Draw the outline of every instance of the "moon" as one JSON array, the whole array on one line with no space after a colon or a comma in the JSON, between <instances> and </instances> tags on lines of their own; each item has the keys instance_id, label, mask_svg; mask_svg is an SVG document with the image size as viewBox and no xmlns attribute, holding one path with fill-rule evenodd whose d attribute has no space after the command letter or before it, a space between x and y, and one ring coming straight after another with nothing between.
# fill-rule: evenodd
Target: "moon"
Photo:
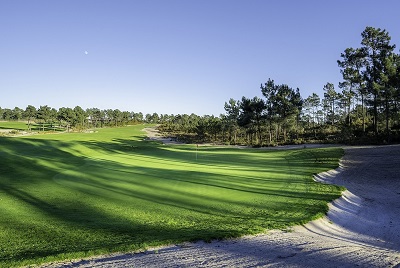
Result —
<instances>
[{"instance_id":1,"label":"moon","mask_svg":"<svg viewBox=\"0 0 400 268\"><path fill-rule=\"evenodd\" d=\"M84 51L84 54L87 55L88 55L88 51Z\"/></svg>"}]
</instances>

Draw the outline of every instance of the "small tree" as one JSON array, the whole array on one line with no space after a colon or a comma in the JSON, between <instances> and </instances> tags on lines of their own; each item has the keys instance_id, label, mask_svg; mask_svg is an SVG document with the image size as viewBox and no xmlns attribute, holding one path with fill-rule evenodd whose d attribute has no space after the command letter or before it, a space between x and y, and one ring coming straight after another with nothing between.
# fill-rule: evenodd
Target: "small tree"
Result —
<instances>
[{"instance_id":1,"label":"small tree","mask_svg":"<svg viewBox=\"0 0 400 268\"><path fill-rule=\"evenodd\" d=\"M75 114L75 119L72 124L74 127L79 125L82 128L84 128L85 124L85 120L87 116L86 112L79 106L76 106L73 110Z\"/></svg>"},{"instance_id":2,"label":"small tree","mask_svg":"<svg viewBox=\"0 0 400 268\"><path fill-rule=\"evenodd\" d=\"M230 140L231 140L233 135L233 143L237 145L237 135L238 129L239 105L239 101L237 101L232 98L228 101L230 102L225 102L224 108L226 112L227 115L225 119L227 123L229 130L230 136Z\"/></svg>"},{"instance_id":3,"label":"small tree","mask_svg":"<svg viewBox=\"0 0 400 268\"><path fill-rule=\"evenodd\" d=\"M31 122L36 116L37 111L35 107L31 105L28 105L25 110L23 114L23 115L28 121L28 130L31 131Z\"/></svg>"},{"instance_id":4,"label":"small tree","mask_svg":"<svg viewBox=\"0 0 400 268\"><path fill-rule=\"evenodd\" d=\"M45 105L44 106L40 106L38 110L37 109L36 118L41 122L42 126L42 130L44 131L45 129L45 125L48 121L50 117L51 113L51 108L49 106Z\"/></svg>"},{"instance_id":5,"label":"small tree","mask_svg":"<svg viewBox=\"0 0 400 268\"><path fill-rule=\"evenodd\" d=\"M264 119L264 114L266 106L264 101L257 97L252 98L254 99L249 99L243 96L240 105L240 111L238 119L238 124L241 126L246 128L249 136L249 143L253 143L253 133L256 137L256 143L262 145L262 137L261 126Z\"/></svg>"},{"instance_id":6,"label":"small tree","mask_svg":"<svg viewBox=\"0 0 400 268\"><path fill-rule=\"evenodd\" d=\"M335 91L334 86L333 84L328 82L324 87L323 90L325 91L324 96L324 97L326 101L329 106L328 111L328 122L329 120L333 126L335 123L335 116L336 118L335 110L337 103L339 99L339 94Z\"/></svg>"}]
</instances>

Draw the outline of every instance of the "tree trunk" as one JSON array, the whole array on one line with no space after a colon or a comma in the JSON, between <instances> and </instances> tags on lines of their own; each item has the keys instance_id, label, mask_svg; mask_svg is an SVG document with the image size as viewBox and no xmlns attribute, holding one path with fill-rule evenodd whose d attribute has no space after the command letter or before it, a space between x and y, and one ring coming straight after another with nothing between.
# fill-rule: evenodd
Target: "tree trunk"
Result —
<instances>
[{"instance_id":1,"label":"tree trunk","mask_svg":"<svg viewBox=\"0 0 400 268\"><path fill-rule=\"evenodd\" d=\"M272 123L270 120L270 124L269 139L269 144L272 144Z\"/></svg>"},{"instance_id":2,"label":"tree trunk","mask_svg":"<svg viewBox=\"0 0 400 268\"><path fill-rule=\"evenodd\" d=\"M287 132L286 134L286 128L283 128L283 140L285 144L287 140L287 134L286 136Z\"/></svg>"},{"instance_id":3,"label":"tree trunk","mask_svg":"<svg viewBox=\"0 0 400 268\"><path fill-rule=\"evenodd\" d=\"M365 134L366 127L365 124L365 113L364 109L365 111L364 104L364 96L365 95L361 94L362 102L362 116L363 132L364 136Z\"/></svg>"},{"instance_id":4,"label":"tree trunk","mask_svg":"<svg viewBox=\"0 0 400 268\"><path fill-rule=\"evenodd\" d=\"M387 142L390 143L390 139L389 122L389 118L390 114L389 107L389 101L387 97L386 96L385 104L386 108L385 106L386 111L385 115L386 119L386 128Z\"/></svg>"},{"instance_id":5,"label":"tree trunk","mask_svg":"<svg viewBox=\"0 0 400 268\"><path fill-rule=\"evenodd\" d=\"M375 92L374 97L374 106L373 108L374 118L373 122L374 121L373 125L374 127L374 131L375 135L378 135L378 121L377 123L378 119L377 100L377 95Z\"/></svg>"}]
</instances>

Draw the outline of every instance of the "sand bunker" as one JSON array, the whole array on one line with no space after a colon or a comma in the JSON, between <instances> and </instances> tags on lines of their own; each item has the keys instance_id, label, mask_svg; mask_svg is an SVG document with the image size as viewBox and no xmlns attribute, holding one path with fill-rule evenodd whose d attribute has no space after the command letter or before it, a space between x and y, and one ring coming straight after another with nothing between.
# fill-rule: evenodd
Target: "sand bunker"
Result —
<instances>
[{"instance_id":1,"label":"sand bunker","mask_svg":"<svg viewBox=\"0 0 400 268\"><path fill-rule=\"evenodd\" d=\"M173 138L169 137L165 137L159 134L159 132L156 128L152 127L148 127L150 128L144 128L143 131L145 131L147 135L150 140L154 140L162 142L164 144L180 144L182 143L178 142Z\"/></svg>"}]
</instances>

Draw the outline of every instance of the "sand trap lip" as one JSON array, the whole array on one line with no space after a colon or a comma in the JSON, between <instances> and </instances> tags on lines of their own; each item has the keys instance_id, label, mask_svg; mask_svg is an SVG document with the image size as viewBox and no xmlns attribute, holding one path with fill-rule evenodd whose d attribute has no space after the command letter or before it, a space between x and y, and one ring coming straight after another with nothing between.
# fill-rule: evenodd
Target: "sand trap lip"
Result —
<instances>
[{"instance_id":1,"label":"sand trap lip","mask_svg":"<svg viewBox=\"0 0 400 268\"><path fill-rule=\"evenodd\" d=\"M318 174L315 179L325 183L344 185L348 190L344 192L342 197L332 202L327 216L302 226L297 226L288 232L275 230L264 234L208 243L201 242L178 245L172 245L135 254L115 254L72 262L45 266L48 267L223 267L332 267L400 267L400 146L389 146L375 147L345 147L345 154L338 169Z\"/></svg>"}]
</instances>

